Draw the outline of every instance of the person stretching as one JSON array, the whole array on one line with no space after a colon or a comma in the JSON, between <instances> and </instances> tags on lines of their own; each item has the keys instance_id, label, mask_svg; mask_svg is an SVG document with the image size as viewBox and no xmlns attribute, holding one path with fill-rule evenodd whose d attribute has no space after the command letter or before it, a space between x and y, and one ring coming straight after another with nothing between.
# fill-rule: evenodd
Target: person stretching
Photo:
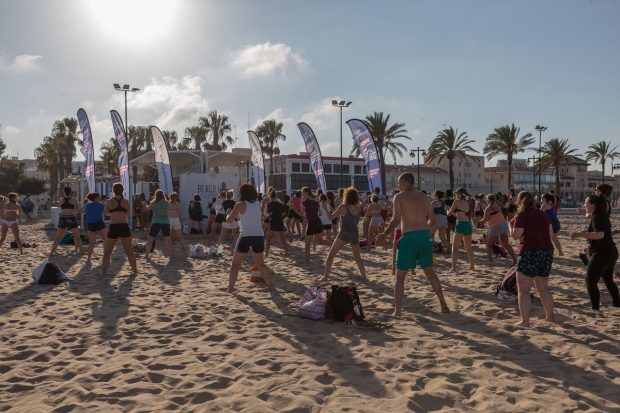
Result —
<instances>
[{"instance_id":1,"label":"person stretching","mask_svg":"<svg viewBox=\"0 0 620 413\"><path fill-rule=\"evenodd\" d=\"M106 239L107 230L105 225L103 216L104 206L100 201L100 193L95 192L87 194L86 198L89 202L85 206L86 220L87 224L89 241L87 261L91 260L93 251L97 240L97 233L102 240Z\"/></svg>"},{"instance_id":2,"label":"person stretching","mask_svg":"<svg viewBox=\"0 0 620 413\"><path fill-rule=\"evenodd\" d=\"M457 274L457 255L460 248L461 242L463 242L468 255L470 266L470 270L474 270L474 257L473 250L471 245L473 229L472 223L470 219L469 204L464 198L467 194L466 188L459 188L455 194L455 199L447 215L455 216L457 221L455 228L455 232L452 244L452 266L451 271Z\"/></svg>"},{"instance_id":3,"label":"person stretching","mask_svg":"<svg viewBox=\"0 0 620 413\"><path fill-rule=\"evenodd\" d=\"M529 327L531 303L530 289L535 285L544 308L547 322L555 322L553 311L553 299L548 287L548 282L553 260L553 248L551 237L553 232L550 220L546 214L535 207L534 197L528 192L520 192L517 198L517 215L511 220L510 231L513 238L519 241L517 264L517 275L518 303L521 319L517 324L518 326Z\"/></svg>"},{"instance_id":4,"label":"person stretching","mask_svg":"<svg viewBox=\"0 0 620 413\"><path fill-rule=\"evenodd\" d=\"M154 197L147 209L153 212L151 224L149 231L148 241L146 247L146 251L145 258L148 259L149 255L152 251L154 242L160 231L163 234L166 246L167 255L171 258L173 253L172 242L170 236L170 223L168 215L170 204L166 198L162 190L159 189L155 191Z\"/></svg>"},{"instance_id":5,"label":"person stretching","mask_svg":"<svg viewBox=\"0 0 620 413\"><path fill-rule=\"evenodd\" d=\"M366 279L366 274L360 251L358 226L360 218L361 211L359 194L355 188L352 187L345 190L342 203L333 213L329 215L329 219L339 219L340 223L340 229L330 249L325 263L324 274L318 282L323 282L328 281L334 259L337 254L346 244L350 244L361 278Z\"/></svg>"},{"instance_id":6,"label":"person stretching","mask_svg":"<svg viewBox=\"0 0 620 413\"><path fill-rule=\"evenodd\" d=\"M5 203L3 207L3 216L4 220L2 221L1 230L0 246L4 243L9 228L12 230L15 241L19 249L21 254L23 254L22 244L20 239L18 222L21 212L21 208L17 202L18 198L18 193L8 193L8 203Z\"/></svg>"},{"instance_id":7,"label":"person stretching","mask_svg":"<svg viewBox=\"0 0 620 413\"><path fill-rule=\"evenodd\" d=\"M136 260L132 247L132 238L131 231L128 224L128 212L130 209L129 201L123 197L124 189L122 183L114 183L112 190L115 196L105 202L104 211L104 216L110 216L110 224L104 244L104 253L102 261L102 270L103 276L106 276L109 268L111 255L118 240L120 237L122 245L131 267L134 275L138 274Z\"/></svg>"},{"instance_id":8,"label":"person stretching","mask_svg":"<svg viewBox=\"0 0 620 413\"><path fill-rule=\"evenodd\" d=\"M592 310L600 311L600 292L597 284L602 276L612 300L613 307L620 307L620 294L618 288L613 279L614 270L618 257L618 250L613 240L611 224L607 211L607 204L604 196L591 195L586 200L585 207L587 212L591 217L587 231L570 233L571 239L584 238L588 240L590 247L590 256L587 269L586 283L588 292L591 302Z\"/></svg>"},{"instance_id":9,"label":"person stretching","mask_svg":"<svg viewBox=\"0 0 620 413\"><path fill-rule=\"evenodd\" d=\"M259 270L268 287L273 287L267 266L265 265L263 256L265 239L262 227L261 206L257 201L258 195L256 189L253 185L245 183L240 188L240 200L236 203L231 212L227 215L226 222L231 223L238 217L240 217L241 229L234 251L232 262L229 274L228 292L232 293L236 292L235 284L238 277L239 270L246 254L252 249L252 253L254 264Z\"/></svg>"},{"instance_id":10,"label":"person stretching","mask_svg":"<svg viewBox=\"0 0 620 413\"><path fill-rule=\"evenodd\" d=\"M558 252L558 256L563 256L562 248L557 235L561 227L560 222L558 218L556 208L554 204L555 197L549 193L545 193L542 197L543 204L541 205L540 210L546 213L550 218L553 230L552 241L554 245Z\"/></svg>"},{"instance_id":11,"label":"person stretching","mask_svg":"<svg viewBox=\"0 0 620 413\"><path fill-rule=\"evenodd\" d=\"M81 209L77 199L73 196L71 187L65 187L63 191L65 195L61 204L60 205L60 213L56 237L52 246L49 256L53 256L59 243L63 238L67 230L71 231L75 245L79 248L81 254L84 254L85 252L80 236L77 216L81 213Z\"/></svg>"},{"instance_id":12,"label":"person stretching","mask_svg":"<svg viewBox=\"0 0 620 413\"><path fill-rule=\"evenodd\" d=\"M400 222L403 234L398 244L396 263L397 272L394 284L394 309L393 316L397 317L401 315L402 302L404 293L404 283L407 272L414 269L418 263L431 284L434 291L438 298L442 313L448 313L449 309L445 300L440 282L433 268L433 247L430 229L433 225L435 217L430 200L425 194L414 189L414 177L412 173L405 173L399 176L398 183L400 192L395 195L393 203L394 208L392 220L385 230L380 234L380 238L385 239L396 227Z\"/></svg>"},{"instance_id":13,"label":"person stretching","mask_svg":"<svg viewBox=\"0 0 620 413\"><path fill-rule=\"evenodd\" d=\"M487 194L486 199L488 205L480 222L483 223L488 221L489 225L489 230L487 234L486 241L487 254L489 262L492 262L493 248L494 244L499 241L511 257L514 263L516 263L516 255L508 240L509 230L508 224L502 212L502 208L497 199L495 194Z\"/></svg>"}]
</instances>

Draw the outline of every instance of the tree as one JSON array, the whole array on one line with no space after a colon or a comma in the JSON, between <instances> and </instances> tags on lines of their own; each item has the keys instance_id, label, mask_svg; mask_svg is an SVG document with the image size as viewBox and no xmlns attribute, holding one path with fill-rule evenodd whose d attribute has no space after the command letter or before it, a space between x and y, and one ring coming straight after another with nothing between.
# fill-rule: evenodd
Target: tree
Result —
<instances>
[{"instance_id":1,"label":"tree","mask_svg":"<svg viewBox=\"0 0 620 413\"><path fill-rule=\"evenodd\" d=\"M264 121L261 125L256 128L256 134L259 139L263 153L270 158L270 168L269 181L274 173L274 162L273 157L279 155L280 151L278 145L279 140L285 141L286 136L282 134L283 124L282 122L278 122L274 119L269 119Z\"/></svg>"},{"instance_id":2,"label":"tree","mask_svg":"<svg viewBox=\"0 0 620 413\"><path fill-rule=\"evenodd\" d=\"M559 197L560 191L560 167L562 163L570 160L572 155L577 149L571 149L567 139L560 140L556 138L553 138L546 142L542 149L542 154L540 162L540 166L541 170L548 167L552 167L555 175L555 192Z\"/></svg>"},{"instance_id":3,"label":"tree","mask_svg":"<svg viewBox=\"0 0 620 413\"><path fill-rule=\"evenodd\" d=\"M605 180L605 165L608 161L612 161L617 158L620 158L620 152L617 152L618 146L611 148L611 142L601 141L600 142L593 144L589 146L586 152L586 161L592 161L599 162L602 167L602 182L606 181Z\"/></svg>"},{"instance_id":4,"label":"tree","mask_svg":"<svg viewBox=\"0 0 620 413\"><path fill-rule=\"evenodd\" d=\"M512 188L512 175L513 155L524 152L527 147L534 143L535 139L533 138L531 132L519 138L520 129L513 124L511 126L505 125L494 129L494 132L488 135L483 151L488 161L497 156L503 155L507 155L508 175L508 189Z\"/></svg>"},{"instance_id":5,"label":"tree","mask_svg":"<svg viewBox=\"0 0 620 413\"><path fill-rule=\"evenodd\" d=\"M16 162L5 158L0 158L0 193L16 192L20 194L30 193L31 194L40 194L45 192L45 182L38 179L25 176L24 168L24 164L20 162Z\"/></svg>"},{"instance_id":6,"label":"tree","mask_svg":"<svg viewBox=\"0 0 620 413\"><path fill-rule=\"evenodd\" d=\"M470 145L476 141L468 139L467 132L461 132L459 135L459 131L451 126L439 131L429 147L426 154L425 162L430 162L436 159L440 163L444 158L448 160L448 165L450 185L450 189L454 189L454 181L453 162L456 157L465 158L473 158L468 152L479 153Z\"/></svg>"},{"instance_id":7,"label":"tree","mask_svg":"<svg viewBox=\"0 0 620 413\"><path fill-rule=\"evenodd\" d=\"M117 166L118 158L120 154L120 148L119 148L115 138L110 138L108 142L101 143L100 151L101 155L100 156L101 161L105 164L108 169L108 174L112 174L113 170L115 174L118 174L118 170Z\"/></svg>"},{"instance_id":8,"label":"tree","mask_svg":"<svg viewBox=\"0 0 620 413\"><path fill-rule=\"evenodd\" d=\"M53 139L58 141L57 144L58 155L62 161L62 167L59 171L59 179L62 179L72 174L72 162L76 155L77 130L78 126L77 118L62 118L64 119L55 121L52 127L51 136Z\"/></svg>"},{"instance_id":9,"label":"tree","mask_svg":"<svg viewBox=\"0 0 620 413\"><path fill-rule=\"evenodd\" d=\"M35 148L34 155L37 161L38 168L39 170L48 172L50 179L50 194L53 200L55 199L57 192L59 180L61 179L61 174L64 178L64 170L65 166L64 159L64 154L66 150L66 137L60 133L55 136L47 136L43 138L42 144Z\"/></svg>"},{"instance_id":10,"label":"tree","mask_svg":"<svg viewBox=\"0 0 620 413\"><path fill-rule=\"evenodd\" d=\"M193 142L194 150L201 150L202 146L207 142L207 136L208 130L200 126L194 126L185 128L184 135L183 146L190 148Z\"/></svg>"},{"instance_id":11,"label":"tree","mask_svg":"<svg viewBox=\"0 0 620 413\"><path fill-rule=\"evenodd\" d=\"M0 158L2 158L6 149L6 145L2 139L0 137Z\"/></svg>"},{"instance_id":12,"label":"tree","mask_svg":"<svg viewBox=\"0 0 620 413\"><path fill-rule=\"evenodd\" d=\"M225 151L229 145L233 145L234 139L227 133L230 133L232 129L229 120L228 116L218 114L217 110L213 110L208 113L206 117L199 117L199 126L203 128L207 131L207 141L203 145L205 150ZM208 140L210 136L211 141Z\"/></svg>"},{"instance_id":13,"label":"tree","mask_svg":"<svg viewBox=\"0 0 620 413\"><path fill-rule=\"evenodd\" d=\"M405 128L405 123L395 123L389 126L390 114L385 116L383 112L375 112L371 115L366 116L364 122L374 137L376 147L378 152L381 175L381 184L383 192L385 193L385 158L389 153L395 164L397 155L401 157L406 149L405 144L396 141L401 138L411 140L409 136L405 135L409 132ZM357 157L361 155L358 145L354 141L351 154Z\"/></svg>"}]
</instances>

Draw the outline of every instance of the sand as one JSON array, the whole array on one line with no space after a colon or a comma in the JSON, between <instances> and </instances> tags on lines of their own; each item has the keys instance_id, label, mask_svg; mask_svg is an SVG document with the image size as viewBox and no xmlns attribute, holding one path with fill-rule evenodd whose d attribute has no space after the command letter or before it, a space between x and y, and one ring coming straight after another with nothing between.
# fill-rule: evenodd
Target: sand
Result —
<instances>
[{"instance_id":1,"label":"sand","mask_svg":"<svg viewBox=\"0 0 620 413\"><path fill-rule=\"evenodd\" d=\"M274 272L275 292L248 282L248 261L241 273L236 297L225 293L230 252L217 260L180 258L180 247L175 245L176 258L170 261L159 250L148 263L139 257L140 276L132 277L119 245L115 253L109 277L100 277L101 243L96 247L92 266L70 246L61 246L55 259L74 279L58 286L31 285L30 271L47 256L51 243L44 218L21 227L24 240L40 244L37 249L26 249L24 256L4 245L0 253L1 284L0 293L0 412L144 412L167 411L329 412L472 411L620 411L620 309L610 307L610 297L601 282L603 312L597 316L590 309L584 282L584 267L576 256L584 241L570 241L566 232L585 226L583 217L563 217L562 241L567 257L556 258L550 282L559 324L545 323L539 299L533 299L532 329L515 328L518 315L515 302L498 301L493 293L510 260L506 258L488 266L483 246L475 246L477 271L449 274L449 256L441 255L437 267L452 313L439 315L437 302L423 276L407 277L403 314L387 332L346 327L342 324L296 318L291 309L303 293L321 275L327 247L322 245L309 263L304 263L301 241L295 241L289 258L277 246L267 261ZM388 253L380 249L364 255L369 281L360 283L350 251L346 250L334 261L334 283L356 282L368 319L386 322L392 310L392 285Z\"/></svg>"}]
</instances>

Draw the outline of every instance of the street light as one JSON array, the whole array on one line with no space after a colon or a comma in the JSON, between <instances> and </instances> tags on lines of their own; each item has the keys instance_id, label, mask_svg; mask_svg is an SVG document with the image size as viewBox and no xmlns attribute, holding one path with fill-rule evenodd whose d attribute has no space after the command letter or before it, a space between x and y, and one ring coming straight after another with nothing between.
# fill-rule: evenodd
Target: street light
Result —
<instances>
[{"instance_id":1,"label":"street light","mask_svg":"<svg viewBox=\"0 0 620 413\"><path fill-rule=\"evenodd\" d=\"M343 123L342 112L343 108L346 108L350 106L352 102L343 100L339 101L335 100L332 100L332 105L336 107L340 108L340 176L339 187L343 189L343 130Z\"/></svg>"},{"instance_id":2,"label":"street light","mask_svg":"<svg viewBox=\"0 0 620 413\"><path fill-rule=\"evenodd\" d=\"M139 88L131 88L129 84L124 84L121 89L120 84L116 83L112 85L116 91L124 92L125 108L125 129L126 139L128 140L129 138L128 133L127 112L127 93L130 92L136 92L140 90Z\"/></svg>"},{"instance_id":3,"label":"street light","mask_svg":"<svg viewBox=\"0 0 620 413\"><path fill-rule=\"evenodd\" d=\"M536 125L535 130L539 131L539 150L538 148L539 169L538 192L539 200L542 193L541 192L541 181L542 169L540 160L541 158L541 153L542 149L541 145L542 133L548 129L548 127L540 125Z\"/></svg>"},{"instance_id":4,"label":"street light","mask_svg":"<svg viewBox=\"0 0 620 413\"><path fill-rule=\"evenodd\" d=\"M420 190L421 189L420 184L420 153L421 151L422 155L426 155L426 151L424 149L420 149L420 147L417 147L417 149L413 149L409 152L411 157L416 157L417 155L417 170L418 190Z\"/></svg>"},{"instance_id":5,"label":"street light","mask_svg":"<svg viewBox=\"0 0 620 413\"><path fill-rule=\"evenodd\" d=\"M535 191L536 183L536 159L540 159L535 156L532 157L527 159L529 165L530 160L532 161L533 179L533 188Z\"/></svg>"}]
</instances>

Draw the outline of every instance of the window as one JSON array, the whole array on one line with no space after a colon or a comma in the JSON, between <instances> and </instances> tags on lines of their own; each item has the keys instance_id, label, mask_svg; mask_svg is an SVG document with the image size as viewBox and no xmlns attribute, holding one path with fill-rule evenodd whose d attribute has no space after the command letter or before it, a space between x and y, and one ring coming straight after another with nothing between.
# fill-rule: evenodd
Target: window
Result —
<instances>
[{"instance_id":1,"label":"window","mask_svg":"<svg viewBox=\"0 0 620 413\"><path fill-rule=\"evenodd\" d=\"M364 192L368 191L368 179L364 176L355 176L354 179L354 186L357 190L361 192L363 191Z\"/></svg>"},{"instance_id":2,"label":"window","mask_svg":"<svg viewBox=\"0 0 620 413\"><path fill-rule=\"evenodd\" d=\"M362 166L360 165L354 165L354 171L355 175L359 175L362 174Z\"/></svg>"},{"instance_id":3,"label":"window","mask_svg":"<svg viewBox=\"0 0 620 413\"><path fill-rule=\"evenodd\" d=\"M286 163L287 165L286 161L285 161L281 163L281 171L282 173L286 173Z\"/></svg>"},{"instance_id":4,"label":"window","mask_svg":"<svg viewBox=\"0 0 620 413\"><path fill-rule=\"evenodd\" d=\"M273 186L276 190L277 191L285 191L286 189L286 176L283 174L277 174L279 175L274 175L270 177L269 178L269 182L270 186Z\"/></svg>"},{"instance_id":5,"label":"window","mask_svg":"<svg viewBox=\"0 0 620 413\"><path fill-rule=\"evenodd\" d=\"M332 173L332 164L324 164L323 166L325 174Z\"/></svg>"},{"instance_id":6,"label":"window","mask_svg":"<svg viewBox=\"0 0 620 413\"><path fill-rule=\"evenodd\" d=\"M302 187L306 186L312 189L316 189L317 187L316 180L314 175L306 174L291 174L291 189L294 191L300 190Z\"/></svg>"},{"instance_id":7,"label":"window","mask_svg":"<svg viewBox=\"0 0 620 413\"><path fill-rule=\"evenodd\" d=\"M302 163L301 166L301 172L305 172L306 173L310 172L310 164L308 163Z\"/></svg>"},{"instance_id":8,"label":"window","mask_svg":"<svg viewBox=\"0 0 620 413\"><path fill-rule=\"evenodd\" d=\"M338 175L330 174L332 175L327 175L325 176L326 180L326 183L328 190L334 190L334 191L341 187L340 180L340 176ZM350 186L350 180L348 180L343 175L343 178L342 187L346 187Z\"/></svg>"},{"instance_id":9,"label":"window","mask_svg":"<svg viewBox=\"0 0 620 413\"><path fill-rule=\"evenodd\" d=\"M300 172L300 163L297 162L293 162L292 165L292 172Z\"/></svg>"}]
</instances>

